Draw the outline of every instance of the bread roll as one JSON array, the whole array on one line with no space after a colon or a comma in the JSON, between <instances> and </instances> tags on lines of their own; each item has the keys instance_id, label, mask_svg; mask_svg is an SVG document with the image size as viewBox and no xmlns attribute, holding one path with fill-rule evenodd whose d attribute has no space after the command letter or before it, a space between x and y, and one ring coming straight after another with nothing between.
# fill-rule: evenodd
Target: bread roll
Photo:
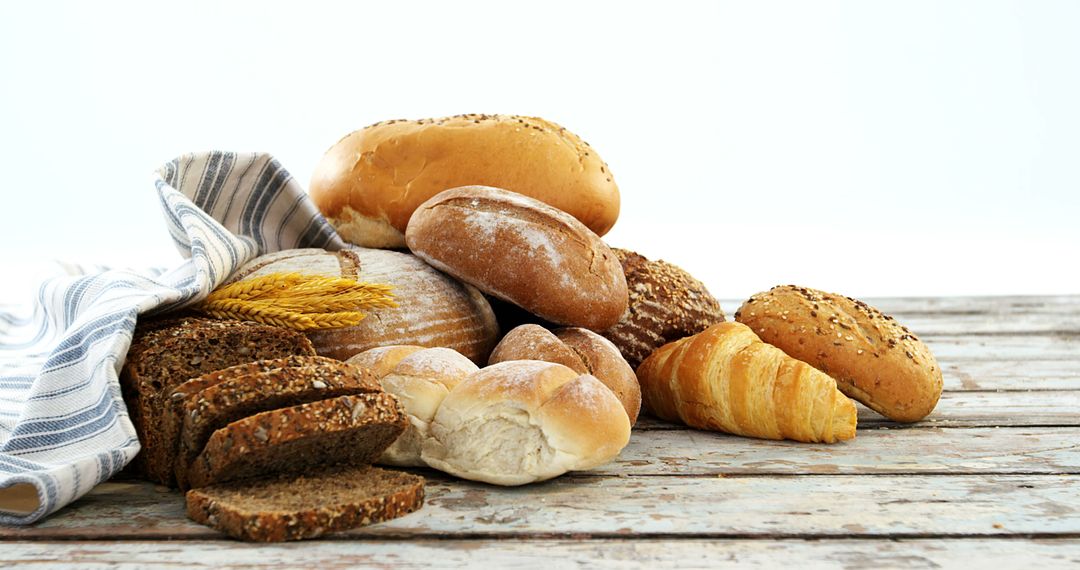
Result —
<instances>
[{"instance_id":1,"label":"bread roll","mask_svg":"<svg viewBox=\"0 0 1080 570\"><path fill-rule=\"evenodd\" d=\"M404 233L411 214L421 203L445 189L468 185L485 185L504 188L536 198L575 217L600 236L613 227L619 212L619 193L610 171L594 150L574 134L557 125L537 118L500 115L462 115L454 117L413 121L404 120L379 123L349 134L329 149L316 168L310 186L310 196L345 240L365 247L404 248Z\"/></svg>"},{"instance_id":2,"label":"bread roll","mask_svg":"<svg viewBox=\"0 0 1080 570\"><path fill-rule=\"evenodd\" d=\"M839 392L833 379L805 363L790 357L775 347L761 342L747 326L739 323L719 323L696 335L668 344L653 352L637 369L646 408L660 419L683 422L692 427L716 430L749 437L830 443L855 437L857 411L854 403Z\"/></svg>"},{"instance_id":3,"label":"bread roll","mask_svg":"<svg viewBox=\"0 0 1080 570\"><path fill-rule=\"evenodd\" d=\"M775 287L767 292L754 295L740 307L735 319L750 326L763 340L833 376L841 391L887 417L899 422L915 422L930 414L940 398L943 384L941 370L929 348L907 329L891 317L860 301L841 295L790 285Z\"/></svg>"},{"instance_id":4,"label":"bread roll","mask_svg":"<svg viewBox=\"0 0 1080 570\"><path fill-rule=\"evenodd\" d=\"M540 326L528 324L519 326L507 333L493 351L489 359L489 365L512 360L539 360L561 364L581 374L591 374L607 386L621 402L628 415L631 425L635 424L641 407L641 392L636 375L613 344L601 336L586 329L574 327L550 331Z\"/></svg>"},{"instance_id":5,"label":"bread roll","mask_svg":"<svg viewBox=\"0 0 1080 570\"><path fill-rule=\"evenodd\" d=\"M426 348L415 346L395 346L375 348L350 358L349 363L370 369L379 380L384 390L398 397L409 417L410 424L405 431L381 456L379 463L400 466L427 466L420 458L422 442L428 437L430 423L443 400L451 390L467 376L479 370L474 363L455 351L445 348Z\"/></svg>"},{"instance_id":6,"label":"bread roll","mask_svg":"<svg viewBox=\"0 0 1080 570\"><path fill-rule=\"evenodd\" d=\"M498 327L489 304L480 292L437 271L412 255L363 247L335 252L313 249L286 250L261 256L237 270L229 282L276 272L288 272L347 277L367 282L390 284L397 307L366 309L367 317L355 326L333 329L312 330L306 333L320 355L342 360L373 347L404 344L452 348L478 363L484 363L498 338Z\"/></svg>"},{"instance_id":7,"label":"bread roll","mask_svg":"<svg viewBox=\"0 0 1080 570\"><path fill-rule=\"evenodd\" d=\"M636 368L651 352L667 343L698 333L712 325L724 321L725 317L719 303L699 281L680 268L662 260L652 261L632 251L612 248L624 271L629 293L629 308L617 324L600 333L616 345L630 365Z\"/></svg>"},{"instance_id":8,"label":"bread roll","mask_svg":"<svg viewBox=\"0 0 1080 570\"><path fill-rule=\"evenodd\" d=\"M552 478L569 471L591 469L614 459L629 441L630 423L622 406L613 393L594 377L580 374L562 365L536 361L507 361L487 367L468 377L447 396L436 413L422 451L422 458L430 466L463 478L501 485L520 485Z\"/></svg>"},{"instance_id":9,"label":"bread roll","mask_svg":"<svg viewBox=\"0 0 1080 570\"><path fill-rule=\"evenodd\" d=\"M614 254L596 235L571 216L526 196L495 188L472 186L442 192L421 205L413 215L406 233L406 242L415 254L437 268L466 282L491 295L511 302L545 319L560 324L602 330L615 324L627 308L627 289L622 270Z\"/></svg>"}]
</instances>

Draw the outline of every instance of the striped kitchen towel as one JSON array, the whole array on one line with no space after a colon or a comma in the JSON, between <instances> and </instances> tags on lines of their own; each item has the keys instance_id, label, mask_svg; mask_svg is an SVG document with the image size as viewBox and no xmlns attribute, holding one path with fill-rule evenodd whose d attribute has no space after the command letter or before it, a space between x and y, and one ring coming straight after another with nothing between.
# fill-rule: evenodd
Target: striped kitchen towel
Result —
<instances>
[{"instance_id":1,"label":"striped kitchen towel","mask_svg":"<svg viewBox=\"0 0 1080 570\"><path fill-rule=\"evenodd\" d=\"M120 393L118 378L139 315L176 309L201 300L239 266L262 253L298 247L344 248L344 244L295 180L276 160L265 154L212 152L184 155L158 169L155 181L168 229L186 261L166 271L105 270L53 278L40 286L31 316L0 310L0 524L30 524L66 505L118 472L141 449Z\"/></svg>"}]
</instances>

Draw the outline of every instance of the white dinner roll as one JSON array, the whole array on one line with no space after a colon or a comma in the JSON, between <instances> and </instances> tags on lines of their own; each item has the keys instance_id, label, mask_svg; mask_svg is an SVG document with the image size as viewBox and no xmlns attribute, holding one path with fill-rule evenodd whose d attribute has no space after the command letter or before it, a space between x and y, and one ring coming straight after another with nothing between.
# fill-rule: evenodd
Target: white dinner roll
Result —
<instances>
[{"instance_id":1,"label":"white dinner roll","mask_svg":"<svg viewBox=\"0 0 1080 570\"><path fill-rule=\"evenodd\" d=\"M502 485L520 485L549 479L570 471L591 469L613 460L628 443L632 426L618 397L594 376L579 373L561 364L524 360L498 363L472 374L451 391L437 411L422 449L422 460L430 466L462 478Z\"/></svg>"},{"instance_id":2,"label":"white dinner roll","mask_svg":"<svg viewBox=\"0 0 1080 570\"><path fill-rule=\"evenodd\" d=\"M426 466L420 457L421 444L427 437L430 423L443 400L455 386L479 369L472 361L456 351L446 348L425 348L417 346L392 346L375 348L350 358L347 362L370 369L378 378L384 390L396 396L402 403L409 417L410 425L394 443L380 456L379 463L398 466Z\"/></svg>"}]
</instances>

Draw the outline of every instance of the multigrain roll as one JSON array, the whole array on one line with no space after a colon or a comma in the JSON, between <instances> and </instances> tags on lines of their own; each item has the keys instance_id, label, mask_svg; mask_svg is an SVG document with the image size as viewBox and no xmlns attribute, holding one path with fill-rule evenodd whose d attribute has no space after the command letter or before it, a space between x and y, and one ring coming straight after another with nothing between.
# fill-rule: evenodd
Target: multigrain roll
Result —
<instances>
[{"instance_id":1,"label":"multigrain roll","mask_svg":"<svg viewBox=\"0 0 1080 570\"><path fill-rule=\"evenodd\" d=\"M680 268L662 260L652 261L632 251L612 247L624 271L629 293L629 307L617 324L600 333L617 346L629 364L635 368L653 351L670 342L699 333L714 324L725 321L725 317L719 303L709 292L702 283Z\"/></svg>"},{"instance_id":2,"label":"multigrain roll","mask_svg":"<svg viewBox=\"0 0 1080 570\"><path fill-rule=\"evenodd\" d=\"M591 469L614 459L629 441L631 427L626 413L615 395L593 376L580 374L560 364L536 361L508 361L483 368L457 385L443 401L431 423L430 436L424 443L421 457L429 466L463 478L501 485L520 485L549 479L570 471Z\"/></svg>"},{"instance_id":3,"label":"multigrain roll","mask_svg":"<svg viewBox=\"0 0 1080 570\"><path fill-rule=\"evenodd\" d=\"M928 347L906 328L891 317L860 301L845 296L787 284L753 296L742 305L735 316L736 320L749 326L766 342L778 347L791 356L808 363L833 377L843 393L893 420L904 422L915 422L930 414L940 397L943 383L940 368Z\"/></svg>"},{"instance_id":4,"label":"multigrain roll","mask_svg":"<svg viewBox=\"0 0 1080 570\"><path fill-rule=\"evenodd\" d=\"M581 374L591 374L605 384L619 399L626 411L632 425L636 423L641 406L641 390L634 371L611 342L594 332L578 327L563 328L550 331L538 325L526 324L515 328L507 333L493 351L488 364L514 360L539 360L561 364Z\"/></svg>"},{"instance_id":5,"label":"multigrain roll","mask_svg":"<svg viewBox=\"0 0 1080 570\"><path fill-rule=\"evenodd\" d=\"M406 240L413 253L435 267L491 295L511 302L545 319L558 324L602 330L614 325L626 310L628 297L623 271L615 255L595 234L573 217L532 198L497 188L470 186L445 191L428 200L415 211L406 231Z\"/></svg>"},{"instance_id":6,"label":"multigrain roll","mask_svg":"<svg viewBox=\"0 0 1080 570\"><path fill-rule=\"evenodd\" d=\"M412 212L423 202L445 189L469 185L484 185L504 188L532 197L572 215L600 236L613 227L619 212L619 191L607 166L590 146L568 130L539 118L508 115L461 115L446 118L381 122L349 134L329 149L316 168L310 185L310 196L345 240L365 247L404 248L404 233Z\"/></svg>"}]
</instances>

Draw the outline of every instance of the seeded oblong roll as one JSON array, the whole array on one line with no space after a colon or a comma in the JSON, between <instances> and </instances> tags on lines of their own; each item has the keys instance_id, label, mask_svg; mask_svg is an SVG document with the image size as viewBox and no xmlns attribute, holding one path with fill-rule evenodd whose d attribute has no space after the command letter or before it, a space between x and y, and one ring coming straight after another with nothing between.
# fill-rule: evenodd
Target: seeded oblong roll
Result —
<instances>
[{"instance_id":1,"label":"seeded oblong roll","mask_svg":"<svg viewBox=\"0 0 1080 570\"><path fill-rule=\"evenodd\" d=\"M791 356L808 363L834 378L843 393L891 419L902 422L915 422L930 414L940 398L943 382L940 368L928 347L906 328L889 316L863 302L842 295L786 284L755 295L742 305L735 315L736 321L746 324L764 341L778 347Z\"/></svg>"}]
</instances>

